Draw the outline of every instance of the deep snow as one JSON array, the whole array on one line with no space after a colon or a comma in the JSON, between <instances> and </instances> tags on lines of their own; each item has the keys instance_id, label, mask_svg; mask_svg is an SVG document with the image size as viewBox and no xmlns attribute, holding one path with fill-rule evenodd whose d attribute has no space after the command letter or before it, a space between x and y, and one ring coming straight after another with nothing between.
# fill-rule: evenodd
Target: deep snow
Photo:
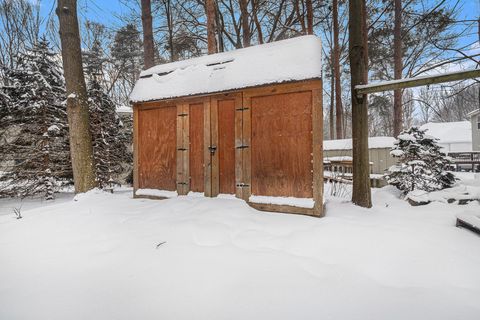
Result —
<instances>
[{"instance_id":1,"label":"deep snow","mask_svg":"<svg viewBox=\"0 0 480 320\"><path fill-rule=\"evenodd\" d=\"M132 199L131 192L106 193L94 192L77 196L75 200L24 211L22 219L16 220L13 215L0 215L0 319L290 319L477 319L480 312L480 237L469 231L454 227L456 214L466 210L480 211L479 203L462 206L440 203L434 203L421 207L413 207L398 198L400 194L391 187L373 190L374 207L368 211L339 198L329 198L326 205L327 216L322 218L258 212L237 199L212 199L195 196L186 196L165 200Z\"/></svg>"}]
</instances>

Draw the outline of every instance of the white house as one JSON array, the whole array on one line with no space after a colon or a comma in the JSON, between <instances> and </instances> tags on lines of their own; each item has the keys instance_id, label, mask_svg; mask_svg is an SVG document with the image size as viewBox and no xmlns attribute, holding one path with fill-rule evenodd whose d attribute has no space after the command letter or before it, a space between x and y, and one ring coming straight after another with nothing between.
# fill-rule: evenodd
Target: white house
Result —
<instances>
[{"instance_id":1,"label":"white house","mask_svg":"<svg viewBox=\"0 0 480 320\"><path fill-rule=\"evenodd\" d=\"M442 152L455 152L472 151L472 129L470 121L460 121L456 122L444 122L438 123L430 122L421 126L420 129L428 131L425 133L439 139L439 145L443 148Z\"/></svg>"}]
</instances>

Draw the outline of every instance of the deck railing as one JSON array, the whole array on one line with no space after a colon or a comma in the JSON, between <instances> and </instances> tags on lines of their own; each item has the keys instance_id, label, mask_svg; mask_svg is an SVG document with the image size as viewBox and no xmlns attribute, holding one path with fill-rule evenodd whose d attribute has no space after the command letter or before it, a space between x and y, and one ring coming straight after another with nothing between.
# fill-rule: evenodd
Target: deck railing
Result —
<instances>
[{"instance_id":1,"label":"deck railing","mask_svg":"<svg viewBox=\"0 0 480 320\"><path fill-rule=\"evenodd\" d=\"M449 152L448 155L452 158L453 162L457 169L458 170L460 166L465 168L465 165L471 165L472 172L473 171L480 170L480 151L471 151L469 152Z\"/></svg>"}]
</instances>

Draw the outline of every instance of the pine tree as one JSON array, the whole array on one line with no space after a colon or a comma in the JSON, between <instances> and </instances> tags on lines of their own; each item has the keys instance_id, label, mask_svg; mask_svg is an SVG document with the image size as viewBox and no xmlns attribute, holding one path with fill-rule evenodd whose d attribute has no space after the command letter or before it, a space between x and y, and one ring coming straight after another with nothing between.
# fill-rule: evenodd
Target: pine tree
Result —
<instances>
[{"instance_id":1,"label":"pine tree","mask_svg":"<svg viewBox=\"0 0 480 320\"><path fill-rule=\"evenodd\" d=\"M53 199L55 192L64 185L72 183L72 175L69 151L67 117L64 103L66 99L64 79L58 63L57 55L51 51L47 41L43 38L38 44L19 57L19 62L16 69L6 69L4 83L0 90L3 97L0 101L0 122L2 129L2 141L0 145L0 152L2 156L0 163L3 173L0 177L0 195L24 197L43 193L47 200Z\"/></svg>"},{"instance_id":2,"label":"pine tree","mask_svg":"<svg viewBox=\"0 0 480 320\"><path fill-rule=\"evenodd\" d=\"M452 187L455 182L455 178L453 174L445 170L451 162L450 158L440 151L440 147L437 142L439 140L424 133L427 130L421 130L415 127L413 127L408 130L401 132L390 153L393 156L399 159L399 164L390 168L386 178L388 183L395 186L406 194L407 193L414 190L421 190L429 192L446 188Z\"/></svg>"},{"instance_id":3,"label":"pine tree","mask_svg":"<svg viewBox=\"0 0 480 320\"><path fill-rule=\"evenodd\" d=\"M92 50L84 53L85 71L87 78L87 88L88 96L93 148L96 176L99 187L103 188L110 187L114 184L119 184L114 178L124 171L123 165L131 161L131 156L127 150L127 137L120 130L122 124L116 112L116 106L109 96L105 93L101 85L101 80L103 79L102 66L105 61L102 53L100 44L97 42L92 45Z\"/></svg>"}]
</instances>

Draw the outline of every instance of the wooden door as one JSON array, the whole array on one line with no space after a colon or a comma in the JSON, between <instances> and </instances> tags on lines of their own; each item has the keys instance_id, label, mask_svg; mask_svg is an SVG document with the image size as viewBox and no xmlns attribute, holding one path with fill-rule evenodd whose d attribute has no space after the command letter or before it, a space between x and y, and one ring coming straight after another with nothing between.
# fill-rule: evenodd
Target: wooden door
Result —
<instances>
[{"instance_id":1,"label":"wooden door","mask_svg":"<svg viewBox=\"0 0 480 320\"><path fill-rule=\"evenodd\" d=\"M176 116L177 114L175 106L168 106L164 107L138 110L138 161L138 189L147 188L176 191Z\"/></svg>"},{"instance_id":2,"label":"wooden door","mask_svg":"<svg viewBox=\"0 0 480 320\"><path fill-rule=\"evenodd\" d=\"M252 97L250 102L251 106L250 130L251 184L250 188L251 194L267 196L280 196L304 198L313 198L313 192L312 113L312 91L305 91Z\"/></svg>"},{"instance_id":3,"label":"wooden door","mask_svg":"<svg viewBox=\"0 0 480 320\"><path fill-rule=\"evenodd\" d=\"M219 194L236 194L236 158L237 150L236 137L241 134L236 123L241 112L241 106L242 98L241 94L225 94L225 95L214 97L211 102L211 136L210 155L212 163L211 179L212 191L211 195L215 196Z\"/></svg>"}]
</instances>

